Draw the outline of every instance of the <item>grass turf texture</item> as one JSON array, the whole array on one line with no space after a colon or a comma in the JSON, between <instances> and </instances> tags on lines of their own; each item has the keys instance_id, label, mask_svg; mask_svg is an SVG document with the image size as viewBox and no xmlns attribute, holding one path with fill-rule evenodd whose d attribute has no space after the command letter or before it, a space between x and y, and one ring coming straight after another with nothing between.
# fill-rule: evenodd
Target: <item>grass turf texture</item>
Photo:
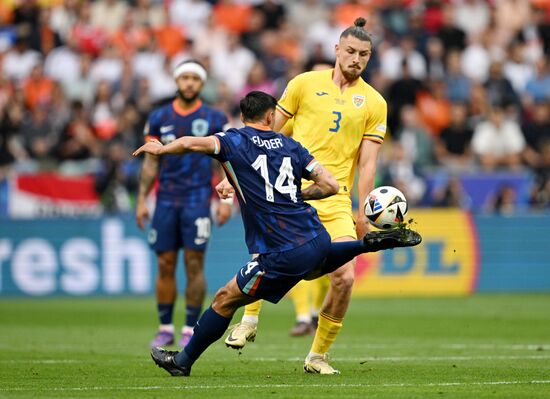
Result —
<instances>
[{"instance_id":1,"label":"grass turf texture","mask_svg":"<svg viewBox=\"0 0 550 399\"><path fill-rule=\"evenodd\" d=\"M292 338L287 335L294 319L290 302L285 300L279 306L265 305L256 342L248 345L241 354L224 346L222 340L214 344L195 365L190 378L172 377L152 363L147 346L156 329L155 305L153 298L15 299L0 299L0 398L182 398L189 397L212 398L463 398L550 398L550 295L478 295L466 298L382 299L353 299L343 330L332 349L333 365L343 372L338 377L303 374L302 361L309 348L311 337ZM176 323L182 323L183 306L178 302Z\"/></svg>"}]
</instances>

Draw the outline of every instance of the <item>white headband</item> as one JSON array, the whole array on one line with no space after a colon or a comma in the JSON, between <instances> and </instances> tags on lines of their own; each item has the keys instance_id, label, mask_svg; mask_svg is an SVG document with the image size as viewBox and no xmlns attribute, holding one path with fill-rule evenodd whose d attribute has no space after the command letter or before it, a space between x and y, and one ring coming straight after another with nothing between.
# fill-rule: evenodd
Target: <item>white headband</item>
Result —
<instances>
[{"instance_id":1,"label":"white headband","mask_svg":"<svg viewBox=\"0 0 550 399\"><path fill-rule=\"evenodd\" d=\"M173 74L173 78L176 79L182 74L188 72L197 74L203 82L206 82L207 77L207 73L204 67L197 63L193 62L186 62L179 65L174 69Z\"/></svg>"}]
</instances>

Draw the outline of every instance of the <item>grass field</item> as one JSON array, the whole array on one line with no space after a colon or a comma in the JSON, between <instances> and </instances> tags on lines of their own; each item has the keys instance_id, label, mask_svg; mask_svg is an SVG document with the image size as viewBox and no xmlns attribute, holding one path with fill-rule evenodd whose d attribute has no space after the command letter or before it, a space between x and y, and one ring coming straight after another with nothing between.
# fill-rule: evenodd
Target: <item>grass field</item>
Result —
<instances>
[{"instance_id":1,"label":"grass field","mask_svg":"<svg viewBox=\"0 0 550 399\"><path fill-rule=\"evenodd\" d=\"M154 365L149 356L147 345L156 327L154 298L19 299L0 299L0 398L7 398L215 398L550 398L550 295L478 295L466 298L426 299L354 299L343 330L332 350L333 363L343 374L336 376L305 375L302 371L302 360L309 348L311 337L290 338L287 333L293 322L291 303L285 300L279 306L265 305L257 340L245 348L241 354L225 348L221 341L212 346L196 364L190 378L172 377Z\"/></svg>"}]
</instances>

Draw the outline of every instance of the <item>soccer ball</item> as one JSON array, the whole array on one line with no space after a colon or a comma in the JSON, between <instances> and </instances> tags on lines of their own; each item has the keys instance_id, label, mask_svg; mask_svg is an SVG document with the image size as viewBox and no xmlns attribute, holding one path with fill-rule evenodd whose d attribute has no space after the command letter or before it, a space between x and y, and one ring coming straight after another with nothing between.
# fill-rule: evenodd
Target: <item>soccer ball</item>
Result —
<instances>
[{"instance_id":1,"label":"soccer ball","mask_svg":"<svg viewBox=\"0 0 550 399\"><path fill-rule=\"evenodd\" d=\"M396 227L398 224L403 222L408 209L408 205L404 194L396 188L391 186L381 186L370 192L365 201L364 206L364 212L371 224L380 229L390 229Z\"/></svg>"}]
</instances>

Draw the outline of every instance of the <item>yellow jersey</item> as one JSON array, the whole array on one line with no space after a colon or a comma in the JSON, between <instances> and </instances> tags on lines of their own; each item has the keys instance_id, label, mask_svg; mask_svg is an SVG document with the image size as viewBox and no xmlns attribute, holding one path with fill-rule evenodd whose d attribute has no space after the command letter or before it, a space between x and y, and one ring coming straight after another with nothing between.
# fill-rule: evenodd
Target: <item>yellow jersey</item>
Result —
<instances>
[{"instance_id":1,"label":"yellow jersey","mask_svg":"<svg viewBox=\"0 0 550 399\"><path fill-rule=\"evenodd\" d=\"M349 196L353 184L360 147L363 140L370 140L381 144L385 138L387 119L387 107L386 102L381 95L360 77L354 86L347 88L342 92L332 79L333 69L303 73L292 79L288 84L278 103L278 110L293 120L292 137L299 142L336 177L340 185L340 193ZM303 187L307 187L312 182L303 182Z\"/></svg>"}]
</instances>

